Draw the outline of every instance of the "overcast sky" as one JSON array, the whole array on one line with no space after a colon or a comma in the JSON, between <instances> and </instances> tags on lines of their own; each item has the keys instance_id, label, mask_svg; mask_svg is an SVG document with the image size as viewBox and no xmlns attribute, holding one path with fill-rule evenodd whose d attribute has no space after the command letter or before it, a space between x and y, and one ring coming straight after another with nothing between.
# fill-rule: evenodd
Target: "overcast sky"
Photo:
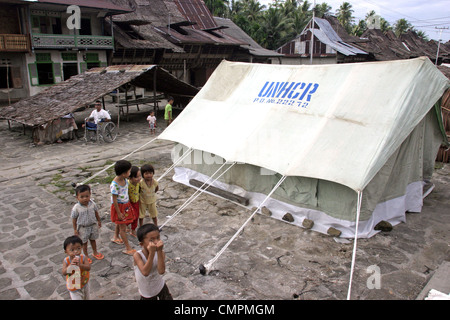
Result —
<instances>
[{"instance_id":1,"label":"overcast sky","mask_svg":"<svg viewBox=\"0 0 450 320\"><path fill-rule=\"evenodd\" d=\"M374 10L379 15L388 21L392 26L399 18L405 18L418 29L424 31L430 39L438 40L440 31L435 28L445 27L450 28L450 0L431 0L427 1L411 0L347 0L352 6L355 23L364 18L367 12ZM332 7L331 13L335 12L345 0L316 0L316 5L325 2ZM450 41L450 29L446 29L442 31L441 39L444 42ZM268 7L272 0L257 0ZM310 4L315 1L309 0Z\"/></svg>"}]
</instances>

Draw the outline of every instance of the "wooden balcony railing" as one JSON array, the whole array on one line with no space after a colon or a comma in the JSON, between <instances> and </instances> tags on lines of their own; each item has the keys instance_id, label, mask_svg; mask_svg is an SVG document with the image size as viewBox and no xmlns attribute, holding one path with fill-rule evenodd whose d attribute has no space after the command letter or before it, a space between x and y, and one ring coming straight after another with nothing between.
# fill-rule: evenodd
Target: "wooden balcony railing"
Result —
<instances>
[{"instance_id":1,"label":"wooden balcony railing","mask_svg":"<svg viewBox=\"0 0 450 320\"><path fill-rule=\"evenodd\" d=\"M113 37L107 36L81 35L68 35L46 34L31 34L32 43L34 48L69 48L92 49L113 49L114 46Z\"/></svg>"},{"instance_id":2,"label":"wooden balcony railing","mask_svg":"<svg viewBox=\"0 0 450 320\"><path fill-rule=\"evenodd\" d=\"M26 52L30 51L30 46L29 39L27 35L17 34L0 34L0 52Z\"/></svg>"}]
</instances>

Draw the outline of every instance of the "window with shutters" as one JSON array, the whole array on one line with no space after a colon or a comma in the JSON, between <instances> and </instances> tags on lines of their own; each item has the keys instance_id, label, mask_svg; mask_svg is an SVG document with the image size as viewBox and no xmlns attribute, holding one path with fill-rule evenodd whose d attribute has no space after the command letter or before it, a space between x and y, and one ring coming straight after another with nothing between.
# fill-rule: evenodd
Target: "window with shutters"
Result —
<instances>
[{"instance_id":1,"label":"window with shutters","mask_svg":"<svg viewBox=\"0 0 450 320\"><path fill-rule=\"evenodd\" d=\"M51 59L51 53L36 53L36 62L28 64L31 83L32 86L49 85L62 81L61 63L54 63Z\"/></svg>"},{"instance_id":2,"label":"window with shutters","mask_svg":"<svg viewBox=\"0 0 450 320\"><path fill-rule=\"evenodd\" d=\"M53 64L51 63L37 63L36 65L38 77L38 81L39 85L43 85L54 84L53 69Z\"/></svg>"},{"instance_id":3,"label":"window with shutters","mask_svg":"<svg viewBox=\"0 0 450 320\"><path fill-rule=\"evenodd\" d=\"M88 52L83 55L83 60L85 61L80 63L80 67L81 73L85 72L87 70L92 69L90 68L102 67L106 66L106 63L100 61L99 54L97 53Z\"/></svg>"},{"instance_id":4,"label":"window with shutters","mask_svg":"<svg viewBox=\"0 0 450 320\"><path fill-rule=\"evenodd\" d=\"M31 15L31 22L32 32L38 34L62 34L62 22L61 17L53 16L49 16ZM57 15L60 13L55 13L53 15Z\"/></svg>"}]
</instances>

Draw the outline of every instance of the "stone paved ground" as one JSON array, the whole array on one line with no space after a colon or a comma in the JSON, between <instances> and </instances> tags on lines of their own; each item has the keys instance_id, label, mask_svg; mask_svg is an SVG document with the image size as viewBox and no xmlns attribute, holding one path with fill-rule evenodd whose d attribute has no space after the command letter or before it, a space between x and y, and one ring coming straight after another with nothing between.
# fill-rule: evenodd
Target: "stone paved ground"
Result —
<instances>
[{"instance_id":1,"label":"stone paved ground","mask_svg":"<svg viewBox=\"0 0 450 320\"><path fill-rule=\"evenodd\" d=\"M214 270L207 276L199 275L198 264L209 262L249 216L250 211L209 195L202 195L165 227L162 234L167 256L166 281L175 299L346 299L352 250L352 244L336 243L332 237L307 230L258 214L217 261ZM71 234L70 209L75 202L70 184L81 181L118 160L150 139L145 120L149 107L134 113L130 122L121 122L121 134L113 144L86 143L81 140L66 143L32 147L29 131L24 137L21 126L13 125L13 131L9 131L6 121L0 121L1 164L0 183L0 299L69 299L63 277L59 274L64 256L62 245L65 238ZM371 238L359 240L352 291L352 299L415 299L442 262L449 260L450 167L447 163L433 178L436 188L426 199L422 214L407 214L407 222L396 226L392 232L383 232ZM94 299L110 300L137 299L138 295L130 257L121 253L122 247L110 242L114 227L109 218L109 188L106 182L111 176L111 169L89 182L93 190L93 198L100 206L102 225L98 248L106 257L101 261L94 260L91 272L91 294ZM172 181L170 174L160 181L161 189L158 195L159 219L161 223L189 198L194 191ZM151 162L157 168L156 176L161 175L171 164L170 153L172 142L156 141L128 158L135 165ZM381 289L367 288L367 267L377 265L381 272ZM137 239L131 239L133 246L138 249ZM82 113L76 116L78 120L84 117Z\"/></svg>"}]
</instances>

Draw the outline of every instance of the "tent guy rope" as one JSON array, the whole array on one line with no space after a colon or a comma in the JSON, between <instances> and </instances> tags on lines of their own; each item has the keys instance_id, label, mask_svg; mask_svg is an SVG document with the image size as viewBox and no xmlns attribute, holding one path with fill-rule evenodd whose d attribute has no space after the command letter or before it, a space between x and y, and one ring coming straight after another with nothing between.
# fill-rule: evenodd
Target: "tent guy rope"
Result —
<instances>
[{"instance_id":1,"label":"tent guy rope","mask_svg":"<svg viewBox=\"0 0 450 320\"><path fill-rule=\"evenodd\" d=\"M234 162L223 172L216 178L211 182L208 182L229 162L225 162L219 168L219 169L214 172L209 179L202 184L200 188L195 191L186 202L183 203L170 218L163 223L159 228L161 229L184 209L199 196L210 186L222 176L236 164L236 162ZM204 189L203 187L207 184L208 184Z\"/></svg>"},{"instance_id":2,"label":"tent guy rope","mask_svg":"<svg viewBox=\"0 0 450 320\"><path fill-rule=\"evenodd\" d=\"M160 177L156 179L158 182L165 176L176 166L183 161L186 157L192 153L193 149L194 148L189 148L186 153L182 154L184 155L182 156L169 167Z\"/></svg>"},{"instance_id":3,"label":"tent guy rope","mask_svg":"<svg viewBox=\"0 0 450 320\"><path fill-rule=\"evenodd\" d=\"M115 163L113 163L95 174L89 177L80 183L76 184L79 185L86 184L86 183L99 175L115 165ZM152 139L130 153L121 158L120 160L123 160L127 158L133 154L140 150L157 139L157 137L153 139Z\"/></svg>"},{"instance_id":4,"label":"tent guy rope","mask_svg":"<svg viewBox=\"0 0 450 320\"><path fill-rule=\"evenodd\" d=\"M192 153L193 149L191 148L189 149L188 149L186 153L175 162L157 179L158 182L165 176L177 165L182 161L189 155ZM85 184L91 180L104 172L115 165L115 163L113 163L95 174L89 177L80 183L72 185L75 187L79 185ZM155 138L147 142L133 151L121 158L120 160L123 160L129 157L143 148L148 145L155 141L159 137L155 137Z\"/></svg>"},{"instance_id":5,"label":"tent guy rope","mask_svg":"<svg viewBox=\"0 0 450 320\"><path fill-rule=\"evenodd\" d=\"M266 197L259 205L250 216L239 229L225 245L216 255L213 259L212 259L206 264L205 265L201 264L199 267L200 273L204 275L209 273L213 265L236 237L239 235L247 224L253 217L263 205L267 200L283 182L286 178L286 176L282 176L282 177L271 191Z\"/></svg>"}]
</instances>

